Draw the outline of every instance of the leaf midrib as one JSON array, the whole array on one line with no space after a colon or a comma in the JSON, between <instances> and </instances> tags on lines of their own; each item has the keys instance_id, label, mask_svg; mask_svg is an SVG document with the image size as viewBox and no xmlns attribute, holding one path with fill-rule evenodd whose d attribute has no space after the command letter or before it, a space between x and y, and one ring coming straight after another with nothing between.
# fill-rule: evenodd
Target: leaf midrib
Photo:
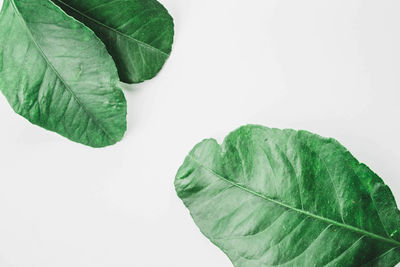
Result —
<instances>
[{"instance_id":1,"label":"leaf midrib","mask_svg":"<svg viewBox=\"0 0 400 267\"><path fill-rule=\"evenodd\" d=\"M386 242L396 246L400 246L400 242L395 240L384 237L353 226L338 222L334 220L317 215L310 212L293 207L283 203L256 192L239 184L235 183L227 178L223 177L214 171L203 164L198 160L189 154L188 157L196 163L201 167L208 171L220 179L238 188L265 200L297 212L321 221L355 232L362 235L366 236Z\"/></svg>"},{"instance_id":2,"label":"leaf midrib","mask_svg":"<svg viewBox=\"0 0 400 267\"><path fill-rule=\"evenodd\" d=\"M89 16L77 9L69 5L61 0L54 0L64 5L69 8L75 12L88 19L99 25L112 31L120 35L137 43L152 50L155 50L160 53L169 58L169 54L157 48L126 34L122 33L122 32L115 29Z\"/></svg>"},{"instance_id":3,"label":"leaf midrib","mask_svg":"<svg viewBox=\"0 0 400 267\"><path fill-rule=\"evenodd\" d=\"M116 142L116 140L111 136L108 133L105 129L98 121L91 112L90 113L75 94L68 84L63 78L50 61L47 56L36 41L31 32L15 3L14 0L10 0L11 3L14 10L23 26L25 27L32 41L35 45L47 63L51 68L59 79L60 79L62 83L67 89L80 106L85 112L88 116L103 132L111 142Z\"/></svg>"}]
</instances>

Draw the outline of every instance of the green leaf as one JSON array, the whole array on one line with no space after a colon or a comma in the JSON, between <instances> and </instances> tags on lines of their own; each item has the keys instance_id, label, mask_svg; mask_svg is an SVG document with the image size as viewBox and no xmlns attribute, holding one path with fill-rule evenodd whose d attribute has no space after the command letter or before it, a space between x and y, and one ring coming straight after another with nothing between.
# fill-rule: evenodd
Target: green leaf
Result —
<instances>
[{"instance_id":1,"label":"green leaf","mask_svg":"<svg viewBox=\"0 0 400 267\"><path fill-rule=\"evenodd\" d=\"M121 80L128 83L138 83L153 78L160 70L170 55L173 41L174 31L173 19L165 8L155 0L120 0L116 1L98 0L52 0L65 11L92 29L105 44L109 52L113 57L117 66Z\"/></svg>"},{"instance_id":2,"label":"green leaf","mask_svg":"<svg viewBox=\"0 0 400 267\"><path fill-rule=\"evenodd\" d=\"M195 146L178 172L175 182L177 194L189 209L194 220L204 235L228 255L234 265L242 267L258 266L395 266L400 260L400 214L390 190L379 177L366 166L360 163L341 145L335 139L327 139L305 131L271 129L260 126L245 126L231 133L221 146L213 139L206 140Z\"/></svg>"},{"instance_id":3,"label":"green leaf","mask_svg":"<svg viewBox=\"0 0 400 267\"><path fill-rule=\"evenodd\" d=\"M15 111L33 123L52 131L56 132L74 141L95 147L101 147L113 144L122 139L126 128L126 102L122 91L119 86L118 74L114 63L103 44L90 29L64 13L61 9L48 0L5 0L0 18L0 89L6 97Z\"/></svg>"}]
</instances>

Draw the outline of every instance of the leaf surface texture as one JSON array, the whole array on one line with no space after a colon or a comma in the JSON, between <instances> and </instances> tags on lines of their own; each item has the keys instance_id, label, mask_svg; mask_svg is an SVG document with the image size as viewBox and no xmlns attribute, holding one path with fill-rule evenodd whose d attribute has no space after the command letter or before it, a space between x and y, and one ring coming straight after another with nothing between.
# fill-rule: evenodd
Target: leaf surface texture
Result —
<instances>
[{"instance_id":1,"label":"leaf surface texture","mask_svg":"<svg viewBox=\"0 0 400 267\"><path fill-rule=\"evenodd\" d=\"M391 191L378 176L365 165L360 163L341 145L335 139L329 139L304 131L271 129L263 126L249 125L232 132L220 146L214 139L205 140L197 145L189 154L178 172L175 181L175 186L178 196L182 199L202 233L226 253L236 267L261 266L395 266L400 260L400 215Z\"/></svg>"},{"instance_id":2,"label":"leaf surface texture","mask_svg":"<svg viewBox=\"0 0 400 267\"><path fill-rule=\"evenodd\" d=\"M109 52L113 57L117 65L120 77L123 82L132 83L138 83L153 78L160 70L170 55L173 41L174 31L173 19L168 12L160 3L155 0L118 0L114 1L106 0L52 0L58 5L71 15L92 29L105 44Z\"/></svg>"},{"instance_id":3,"label":"leaf surface texture","mask_svg":"<svg viewBox=\"0 0 400 267\"><path fill-rule=\"evenodd\" d=\"M120 88L117 70L113 61L103 44L90 29L66 14L49 0L5 0L0 18L0 89L16 112L35 124L60 134L74 141L94 147L103 147L113 144L122 139L126 128L126 101Z\"/></svg>"}]
</instances>

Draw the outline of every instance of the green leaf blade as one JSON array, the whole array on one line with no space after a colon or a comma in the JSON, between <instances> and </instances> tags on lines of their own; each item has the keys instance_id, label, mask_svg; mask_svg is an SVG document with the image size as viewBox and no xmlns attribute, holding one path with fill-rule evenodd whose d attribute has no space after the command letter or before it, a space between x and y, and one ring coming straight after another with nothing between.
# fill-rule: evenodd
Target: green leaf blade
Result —
<instances>
[{"instance_id":1,"label":"green leaf blade","mask_svg":"<svg viewBox=\"0 0 400 267\"><path fill-rule=\"evenodd\" d=\"M221 146L214 140L203 141L193 149L178 172L175 181L175 187L178 195L189 209L194 220L204 234L227 254L235 266L361 266L394 266L400 259L399 247L400 242L396 232L400 227L400 217L392 195L381 179L364 165L360 164L346 149L333 139L326 139L304 131L300 131L271 129L259 126L245 126L230 134Z\"/></svg>"},{"instance_id":2,"label":"green leaf blade","mask_svg":"<svg viewBox=\"0 0 400 267\"><path fill-rule=\"evenodd\" d=\"M34 124L58 133L74 141L94 147L102 147L114 144L121 140L126 130L126 102L122 91L119 86L119 80L115 65L101 41L86 27L67 15L50 1L40 1L6 0L4 4L0 22L2 64L3 68L0 72L0 88L14 110Z\"/></svg>"},{"instance_id":3,"label":"green leaf blade","mask_svg":"<svg viewBox=\"0 0 400 267\"><path fill-rule=\"evenodd\" d=\"M174 32L174 25L173 20L166 9L159 3L155 0L133 0L109 1L93 0L89 1L71 0L52 0L66 12L92 29L105 44L109 52L113 57L117 65L120 77L123 82L130 83L138 83L153 78L161 69L170 55L172 47Z\"/></svg>"}]
</instances>

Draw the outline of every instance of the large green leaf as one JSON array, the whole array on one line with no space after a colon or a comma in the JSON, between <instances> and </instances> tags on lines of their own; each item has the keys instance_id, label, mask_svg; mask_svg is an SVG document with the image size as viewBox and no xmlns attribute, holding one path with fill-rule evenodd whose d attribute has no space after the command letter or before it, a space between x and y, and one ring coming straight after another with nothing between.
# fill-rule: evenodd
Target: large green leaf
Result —
<instances>
[{"instance_id":1,"label":"large green leaf","mask_svg":"<svg viewBox=\"0 0 400 267\"><path fill-rule=\"evenodd\" d=\"M175 185L177 193L189 209L194 220L204 234L227 254L235 266L393 266L400 261L400 214L390 190L377 175L366 166L360 163L341 145L335 139L327 139L305 131L271 129L260 126L245 126L231 133L221 146L213 139L202 141L190 153L176 176Z\"/></svg>"},{"instance_id":2,"label":"large green leaf","mask_svg":"<svg viewBox=\"0 0 400 267\"><path fill-rule=\"evenodd\" d=\"M83 22L94 31L101 40L105 43L108 50L116 62L121 80L128 83L136 83L153 78L160 70L170 55L173 41L174 29L173 19L162 5L155 0L120 0L116 1L106 0L52 0L69 14Z\"/></svg>"},{"instance_id":3,"label":"large green leaf","mask_svg":"<svg viewBox=\"0 0 400 267\"><path fill-rule=\"evenodd\" d=\"M62 135L74 141L95 147L101 147L113 144L121 139L126 129L126 102L119 84L117 71L114 63L103 44L90 29L66 14L49 0L5 0L0 19L0 89L4 94L15 111L33 123Z\"/></svg>"}]
</instances>

